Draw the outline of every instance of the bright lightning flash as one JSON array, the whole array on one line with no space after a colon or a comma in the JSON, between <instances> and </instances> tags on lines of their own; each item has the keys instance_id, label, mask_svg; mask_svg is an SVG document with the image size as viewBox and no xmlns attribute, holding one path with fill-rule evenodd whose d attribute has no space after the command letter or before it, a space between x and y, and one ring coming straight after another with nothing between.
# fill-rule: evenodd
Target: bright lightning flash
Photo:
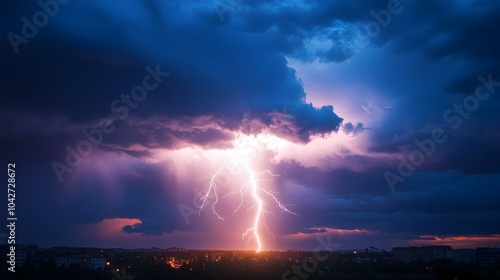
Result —
<instances>
[{"instance_id":1,"label":"bright lightning flash","mask_svg":"<svg viewBox=\"0 0 500 280\"><path fill-rule=\"evenodd\" d=\"M245 195L249 192L253 203L246 211L256 208L256 212L253 221L251 222L252 226L248 227L242 236L242 239L247 238L247 242L254 239L257 245L256 252L261 251L262 247L261 235L262 227L272 236L265 224L265 213L273 216L273 213L265 209L265 205L264 198L268 198L274 203L283 211L295 215L299 215L291 211L279 201L275 195L270 191L266 190L261 183L263 175L278 176L267 170L259 172L254 171L251 164L257 154L259 147L262 149L262 142L265 142L265 150L271 143L276 148L276 141L272 143L268 140L276 140L275 138L259 138L247 136L242 136L235 142L234 149L226 150L225 161L216 172L211 175L208 189L202 193L200 199L202 203L198 214L207 206L209 197L215 198L211 205L211 211L221 220L225 219L216 211L216 205L220 200L217 179L225 169L229 169L232 176L244 176L245 182L237 191L229 193L223 196L222 199L238 194L240 195L240 203L233 213L237 211L242 207Z\"/></svg>"}]
</instances>

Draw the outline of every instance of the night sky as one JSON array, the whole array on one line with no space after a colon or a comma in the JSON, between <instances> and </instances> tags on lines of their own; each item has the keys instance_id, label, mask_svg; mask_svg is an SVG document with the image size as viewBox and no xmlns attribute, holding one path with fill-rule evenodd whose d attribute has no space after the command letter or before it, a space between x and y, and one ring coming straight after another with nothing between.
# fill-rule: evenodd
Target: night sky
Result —
<instances>
[{"instance_id":1,"label":"night sky","mask_svg":"<svg viewBox=\"0 0 500 280\"><path fill-rule=\"evenodd\" d=\"M450 245L454 248L496 247L500 236L500 1L353 0L349 1L145 0L104 1L100 0L43 0L39 1L1 1L0 135L3 188L7 188L6 164L16 163L16 184L17 242L51 245L139 248L172 247L219 249L256 249L255 237L241 235L252 225L257 207L249 189L238 211L240 187L248 187L246 164L258 175L259 194L267 211L258 223L263 249L316 249L318 237L328 238L340 248L388 247L418 245ZM212 192L200 212L201 200L214 174L219 196L217 204ZM290 212L284 211L266 192L275 196ZM2 207L7 209L7 193L1 190ZM5 244L7 235L2 229L1 244ZM2 209L2 220L6 220L6 209Z\"/></svg>"}]
</instances>

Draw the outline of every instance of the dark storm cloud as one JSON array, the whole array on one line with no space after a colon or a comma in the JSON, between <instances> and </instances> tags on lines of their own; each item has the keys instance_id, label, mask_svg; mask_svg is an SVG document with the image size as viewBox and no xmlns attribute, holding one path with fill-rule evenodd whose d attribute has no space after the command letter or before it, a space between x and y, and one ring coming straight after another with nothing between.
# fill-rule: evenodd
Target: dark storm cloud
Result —
<instances>
[{"instance_id":1,"label":"dark storm cloud","mask_svg":"<svg viewBox=\"0 0 500 280\"><path fill-rule=\"evenodd\" d=\"M398 129L386 129L383 133L379 131L370 144L370 149L374 151L399 155L398 157L386 161L385 165L388 170L395 170L400 163L402 158L408 160L412 152L423 150L416 143L426 143L428 149L422 164L415 166L416 170L425 171L442 171L452 169L456 169L467 174L486 173L498 173L500 169L497 159L500 155L500 143L499 138L500 132L497 124L500 120L498 115L494 113L497 102L489 100L487 104L481 104L481 111L470 112L470 117L462 119L459 127L453 129L452 123L447 123L441 118L431 122L437 123L421 128L422 124L416 124L419 129L402 131ZM432 132L436 129L443 129L445 142L429 144L429 140L432 139Z\"/></svg>"},{"instance_id":2,"label":"dark storm cloud","mask_svg":"<svg viewBox=\"0 0 500 280\"><path fill-rule=\"evenodd\" d=\"M331 195L347 195L366 194L375 195L386 192L388 188L384 179L380 174L384 169L384 161L361 156L346 156L338 160L345 162L345 166L349 166L348 162L361 162L363 166L366 166L369 171L357 172L347 168L343 169L335 169L326 171L316 167L305 167L296 162L284 162L279 165L279 170L283 170L283 181L291 180L305 186L310 189L320 189Z\"/></svg>"},{"instance_id":3,"label":"dark storm cloud","mask_svg":"<svg viewBox=\"0 0 500 280\"><path fill-rule=\"evenodd\" d=\"M204 218L187 225L177 207L179 201L192 202L192 193L177 194L176 189L191 189L192 185L177 181L173 173L177 166L170 160L148 165L135 158L150 158L154 149L176 149L194 145L206 148L228 148L237 131L247 133L270 132L293 141L308 142L312 137L341 129L355 137L366 128L360 123L343 123L330 104L317 108L307 103L303 86L284 56L300 60L341 63L360 54L358 31L375 18L369 12L386 9L388 1L323 1L277 5L262 1L244 1L221 22L211 3L188 1L123 1L118 4L91 0L69 2L26 44L20 44L17 56L5 35L0 44L2 58L0 118L2 155L18 162L21 174L19 195L29 207L20 207L20 239L50 244L72 242L70 234L77 226L94 224L117 217L142 220L121 229L125 233L140 233L147 236L202 228L211 222ZM275 180L281 191L280 195L300 217L287 216L280 233L324 233L327 228L352 229L362 228L381 234L368 240L382 244L392 238L409 239L428 234L490 234L499 232L498 183L500 141L497 91L455 132L442 119L443 112L453 104L448 102L453 93L470 94L478 84L477 76L492 73L495 81L500 80L500 40L498 34L500 5L491 1L400 1L403 8L377 36L369 38L370 47L387 50L402 55L391 61L386 57L373 57L350 73L352 84L371 85L389 100L396 100L399 107L378 106L388 116L380 125L370 129L369 151L387 155L408 154L417 139L428 137L432 127L444 127L450 138L393 194L381 174L399 164L397 160L350 154L338 160L363 166L365 170L306 168L295 162L283 162L276 166L281 176ZM80 179L59 184L49 163L65 156L65 147L86 138L81 131L95 129L104 117L113 120L114 132L105 135L100 148L72 175ZM122 120L110 107L116 99L124 106L121 96L142 83L148 65L170 74ZM30 17L40 8L36 3L1 2L1 34L22 33L22 16ZM99 161L102 150L127 154L115 162ZM315 38L332 40L333 45L324 51L310 42ZM416 70L435 69L433 81ZM117 173L107 174L100 171L109 169Z\"/></svg>"},{"instance_id":4,"label":"dark storm cloud","mask_svg":"<svg viewBox=\"0 0 500 280\"><path fill-rule=\"evenodd\" d=\"M326 133L337 130L342 120L333 111L332 105L317 109L305 102L305 93L293 70L277 49L269 48L267 35L239 33L218 23L208 24L200 14L205 13L215 19L212 9L199 10L193 14L177 14L157 6L159 2L149 1L144 5L109 6L90 2L73 2L60 7L60 11L25 44L18 45L19 53L15 55L8 39L2 41L0 49L3 57L0 81L2 93L2 124L1 141L4 147L10 147L4 155L29 168L37 182L25 183L33 185L29 203L33 209L45 209L36 214L24 213L24 217L45 244L53 244L76 225L97 223L105 219L119 217L141 219L141 223L124 227L123 232L142 232L147 235L171 232L174 224L183 225L184 221L177 223L172 217L182 219L181 215L170 215L178 211L164 187L164 178L158 175L151 166L137 173L151 173L137 178L124 174L115 183L123 187L108 193L110 181L96 170L70 187L78 193L68 196L62 194L50 168L50 161L65 157L65 145L73 145L84 138L82 129L89 131L96 128L101 119L108 118L114 121L115 131L104 137L102 149L125 153L137 157L149 157L148 148L177 148L187 145L197 145L210 148L225 147L236 130L255 133L273 128L281 135L297 141L308 141L311 135ZM113 102L142 83L148 65L171 73L136 109L130 108L130 117L122 121L110 107ZM41 8L35 4L3 4L2 34L13 32L22 36L23 16L29 19ZM47 216L59 217L59 235L53 236L39 223ZM48 208L43 207L38 198L51 197L59 201ZM129 22L130 6L139 10L140 17ZM274 112L285 106L288 113L277 116ZM278 128L274 123L284 118L288 121ZM94 161L100 154L94 156L86 160ZM138 186L148 186L146 191Z\"/></svg>"},{"instance_id":5,"label":"dark storm cloud","mask_svg":"<svg viewBox=\"0 0 500 280\"><path fill-rule=\"evenodd\" d=\"M396 52L418 51L431 61L447 58L464 61L467 66L460 74L450 78L444 88L447 92L468 94L475 89L477 76L487 73L500 73L500 38L498 32L500 4L489 1L462 2L458 1L353 1L316 2L302 5L284 5L279 7L265 6L261 1L251 5L246 11L243 28L254 32L270 32L281 35L276 37L276 45L297 58L309 61L318 58L323 61L342 62L363 49L367 45L383 46L389 43L394 43L391 47ZM304 45L307 39L316 38L332 40L333 44L329 50L306 51ZM377 23L377 17L373 14L378 14L380 31L373 37L366 29L372 21ZM387 16L388 7L391 2L398 7L398 13Z\"/></svg>"},{"instance_id":6,"label":"dark storm cloud","mask_svg":"<svg viewBox=\"0 0 500 280\"><path fill-rule=\"evenodd\" d=\"M176 193L180 184L172 173L165 170L172 169L173 162L165 162L157 164L147 164L135 161L129 162L125 161L113 163L114 168L108 168L109 161L92 158L87 160L83 165L75 183L66 181L61 185L51 173L39 167L30 167L26 161L21 160L17 161L18 171L26 175L23 179L20 174L18 184L27 187L19 190L19 196L23 196L23 208L18 211L19 218L24 220L19 229L21 242L28 242L35 239L42 244L50 245L59 244L78 243L80 239L87 238L79 233L69 233L84 226L96 225L106 219L122 218L137 219L142 221L138 224L131 224L123 227L122 231L126 233L134 233L138 232L148 236L169 233L175 230L195 229L204 223L191 223L188 228L181 215L177 215L178 211L178 201L186 198L179 198ZM32 183L31 176L37 179L37 183ZM30 236L29 232L34 232L37 236ZM102 172L106 166L108 172Z\"/></svg>"},{"instance_id":7,"label":"dark storm cloud","mask_svg":"<svg viewBox=\"0 0 500 280\"><path fill-rule=\"evenodd\" d=\"M141 234L146 236L157 235L163 235L161 234L169 232L165 230L164 226L164 222L161 220L157 220L155 225L154 223L142 221L140 223L136 223L132 225L127 225L122 228L122 232L129 233L141 233Z\"/></svg>"},{"instance_id":8,"label":"dark storm cloud","mask_svg":"<svg viewBox=\"0 0 500 280\"><path fill-rule=\"evenodd\" d=\"M368 128L363 127L363 123L358 122L355 126L351 123L353 122L348 122L343 125L343 130L348 134L357 134Z\"/></svg>"},{"instance_id":9,"label":"dark storm cloud","mask_svg":"<svg viewBox=\"0 0 500 280\"><path fill-rule=\"evenodd\" d=\"M182 14L174 14L150 7L156 2L151 2L139 13L141 22L126 22L129 11L110 5L87 2L69 4L54 18L49 26L44 29L15 55L6 45L2 48L6 58L4 62L5 69L10 69L2 77L2 87L7 91L6 102L17 110L29 110L45 114L66 116L75 123L94 121L100 118L109 117L112 102L142 83L142 78L149 72L145 71L145 65L172 73L157 89L148 93L148 98L132 113L141 117L153 114L172 119L185 117L212 116L221 120L219 126L233 131L241 129L241 123L247 118L258 120L264 127L269 125L269 115L273 110L287 106L292 120L289 131L297 134L287 135L290 139L308 142L310 135L326 133L337 130L342 119L335 114L331 105L317 109L304 103L305 93L294 72L277 50L266 48L267 35L239 33L224 26L207 24L203 19L190 16L191 20L181 20ZM110 8L117 8L115 15L108 15L105 11ZM156 12L148 16L147 10ZM105 18L105 23L101 23L100 17Z\"/></svg>"},{"instance_id":10,"label":"dark storm cloud","mask_svg":"<svg viewBox=\"0 0 500 280\"><path fill-rule=\"evenodd\" d=\"M446 84L446 92L468 94L475 90L477 83L477 76L492 73L498 76L500 72L499 66L500 58L500 39L497 26L500 22L498 15L500 11L500 6L497 2L485 1L478 1L466 3L458 1L433 1L432 4L424 1L415 2L414 11L410 11L410 20L420 20L418 25L408 23L404 26L399 27L400 32L400 36L395 36L396 47L399 51L417 49L425 54L428 59L437 60L448 58L455 60L463 60L467 65L460 76L454 77Z\"/></svg>"},{"instance_id":11,"label":"dark storm cloud","mask_svg":"<svg viewBox=\"0 0 500 280\"><path fill-rule=\"evenodd\" d=\"M114 131L105 137L102 144L109 149L117 148L128 149L134 147L136 149L141 149L145 152L149 149L177 149L187 147L197 146L207 148L226 148L231 147L235 134L221 125L218 121L211 117L192 118L185 118L172 121L166 118L157 116L153 116L148 118L140 119L133 117L127 122L116 122Z\"/></svg>"},{"instance_id":12,"label":"dark storm cloud","mask_svg":"<svg viewBox=\"0 0 500 280\"><path fill-rule=\"evenodd\" d=\"M288 185L283 193L285 201L294 201L293 209L303 217L297 223L287 223L283 231L287 233L311 233L308 228L364 229L381 233L394 234L391 238L399 237L410 238L435 232L442 235L465 234L489 234L497 232L500 228L491 222L500 215L497 203L499 196L496 187L499 178L498 174L468 175L455 171L439 172L418 172L397 192L384 191L374 192L378 187L387 187L376 178L380 176L379 170L369 170L360 175L347 175L346 172L313 170L296 165L284 167L289 181L280 181L283 186ZM313 174L304 180L299 176L292 177L291 174ZM290 187L296 184L303 185L304 189ZM346 179L339 179L343 175ZM378 244L384 241L378 240Z\"/></svg>"},{"instance_id":13,"label":"dark storm cloud","mask_svg":"<svg viewBox=\"0 0 500 280\"><path fill-rule=\"evenodd\" d=\"M326 229L324 228L306 228L301 232L304 233L309 233L307 234L314 233L322 233L326 232Z\"/></svg>"},{"instance_id":14,"label":"dark storm cloud","mask_svg":"<svg viewBox=\"0 0 500 280\"><path fill-rule=\"evenodd\" d=\"M359 1L355 2L315 3L304 7L296 6L270 7L262 12L256 8L247 13L251 16L246 18L246 28L261 32L275 32L282 41L278 43L288 54L300 60L309 61L316 59L338 63L367 50L367 47L382 47L398 54L416 54L419 64L406 58L390 63L383 57L377 60L368 60L369 64L361 65L353 73L352 83L367 83L367 79L380 80L372 82L391 100L397 100L399 107L387 113L387 121L374 131L370 145L372 152L405 153L415 149L414 140L430 137L417 131L429 124L444 126L450 136L448 141L437 148L437 152L418 168L425 170L442 170L456 168L468 173L498 172L498 141L491 138L499 132L493 124L500 122L498 115L493 112L500 102L494 91L488 100L481 102L479 111L472 112L472 117L462 121L475 124L461 127L459 132L449 131L449 124L443 120L443 113L453 105L442 93L472 94L479 84L478 75L487 78L491 73L492 81L500 81L500 38L498 34L500 4L487 1L462 2L458 1L399 1L402 11L392 16L376 36L367 36L366 29L370 21L377 21L372 12L380 14L382 10L387 10L388 1ZM328 40L334 43L329 50L307 50L305 42L312 38ZM421 73L410 70L403 64L412 65L424 70L423 63L435 69L437 74L432 80L424 78ZM408 71L411 81L402 74L394 73ZM350 127L348 123L343 125L347 132ZM462 103L463 99L459 98L457 103ZM451 63L458 67L450 67ZM282 19L275 22L275 18ZM422 114L423 107L426 113ZM385 66L380 68L377 64Z\"/></svg>"}]
</instances>

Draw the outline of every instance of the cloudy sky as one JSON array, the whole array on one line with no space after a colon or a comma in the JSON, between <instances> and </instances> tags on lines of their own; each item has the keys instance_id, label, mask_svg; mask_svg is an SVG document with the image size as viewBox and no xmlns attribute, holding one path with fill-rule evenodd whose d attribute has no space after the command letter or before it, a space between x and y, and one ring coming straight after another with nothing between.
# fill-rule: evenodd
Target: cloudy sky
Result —
<instances>
[{"instance_id":1,"label":"cloudy sky","mask_svg":"<svg viewBox=\"0 0 500 280\"><path fill-rule=\"evenodd\" d=\"M146 248L151 246L223 249L256 249L260 240L263 249L316 249L318 236L342 248L391 247L410 245L448 244L456 248L499 245L500 221L500 97L500 2L483 0L470 1L366 0L344 1L149 0L99 1L46 0L1 2L0 138L2 166L16 164L16 188L17 242L53 245Z\"/></svg>"}]
</instances>

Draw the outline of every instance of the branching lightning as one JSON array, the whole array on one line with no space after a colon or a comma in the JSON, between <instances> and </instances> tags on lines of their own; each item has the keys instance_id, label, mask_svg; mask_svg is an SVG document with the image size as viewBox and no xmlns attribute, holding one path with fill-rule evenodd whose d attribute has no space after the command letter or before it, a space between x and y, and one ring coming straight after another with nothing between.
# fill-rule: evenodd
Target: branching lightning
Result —
<instances>
[{"instance_id":1,"label":"branching lightning","mask_svg":"<svg viewBox=\"0 0 500 280\"><path fill-rule=\"evenodd\" d=\"M242 239L246 238L248 242L254 239L257 245L256 251L259 252L262 248L261 232L263 228L272 236L265 224L265 213L273 216L273 213L265 209L265 203L264 198L267 197L283 211L297 216L298 214L290 210L278 200L278 199L272 192L265 189L261 183L263 175L278 176L267 170L261 172L257 172L252 169L251 164L252 156L247 154L241 157L242 151L240 146L240 149L236 148L232 150L229 150L223 163L218 170L211 175L209 185L206 191L201 193L201 206L199 210L200 216L202 210L207 206L209 197L215 198L211 205L211 209L218 219L225 220L216 210L216 204L220 201L217 180L218 177L228 165L228 160L231 159L236 163L238 171L237 176L245 176L245 183L236 191L228 193L221 197L222 199L239 194L240 202L237 208L233 210L233 213L237 212L242 206L246 194L250 192L250 197L254 203L246 210L256 209L255 215L251 224L242 235Z\"/></svg>"},{"instance_id":2,"label":"branching lightning","mask_svg":"<svg viewBox=\"0 0 500 280\"><path fill-rule=\"evenodd\" d=\"M201 198L202 204L199 210L199 215L201 215L201 211L202 211L205 205L205 203L211 193L213 192L215 197L216 198L211 207L211 208L213 212L218 218L219 219L224 220L217 212L215 209L215 206L219 200L219 198L217 192L217 186L216 181L215 181L220 172L222 172L222 171L226 164L226 160L223 165L215 172L211 178L207 192Z\"/></svg>"}]
</instances>

